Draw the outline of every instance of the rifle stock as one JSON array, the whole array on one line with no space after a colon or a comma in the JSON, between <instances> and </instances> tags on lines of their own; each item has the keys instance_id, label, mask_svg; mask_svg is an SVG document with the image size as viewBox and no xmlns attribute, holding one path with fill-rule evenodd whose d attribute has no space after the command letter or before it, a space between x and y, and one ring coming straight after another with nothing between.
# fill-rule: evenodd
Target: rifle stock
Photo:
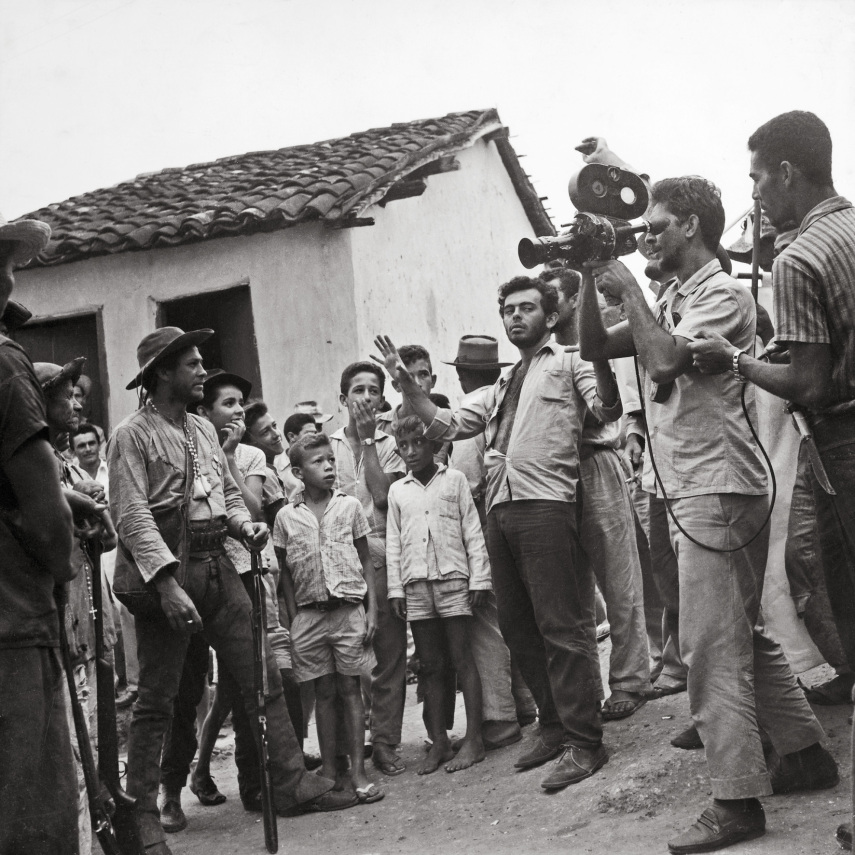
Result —
<instances>
[{"instance_id":1,"label":"rifle stock","mask_svg":"<svg viewBox=\"0 0 855 855\"><path fill-rule=\"evenodd\" d=\"M276 853L278 849L278 835L277 822L273 798L268 749L265 689L265 671L266 667L264 645L264 640L266 633L266 615L264 586L261 574L259 554L256 550L251 550L252 592L252 623L254 654L254 687L256 698L256 734L260 764L261 792L265 842L268 853Z\"/></svg>"},{"instance_id":2,"label":"rifle stock","mask_svg":"<svg viewBox=\"0 0 855 855\"><path fill-rule=\"evenodd\" d=\"M142 850L135 810L136 800L123 789L120 782L118 741L113 668L107 659L104 638L101 557L100 543L86 542L85 551L92 567L92 596L95 615L95 652L97 683L97 723L99 754L98 759L98 771L109 795L112 825L119 853L135 853Z\"/></svg>"}]
</instances>

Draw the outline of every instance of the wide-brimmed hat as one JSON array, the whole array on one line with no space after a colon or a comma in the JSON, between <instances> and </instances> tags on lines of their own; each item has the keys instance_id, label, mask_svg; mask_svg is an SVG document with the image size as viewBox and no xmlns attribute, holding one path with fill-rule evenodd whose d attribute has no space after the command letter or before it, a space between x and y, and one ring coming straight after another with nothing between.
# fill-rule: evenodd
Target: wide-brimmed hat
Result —
<instances>
[{"instance_id":1,"label":"wide-brimmed hat","mask_svg":"<svg viewBox=\"0 0 855 855\"><path fill-rule=\"evenodd\" d=\"M38 362L33 365L37 379L43 390L47 392L55 388L68 379L72 380L72 385L76 384L82 372L87 357L80 356L62 366L52 363Z\"/></svg>"},{"instance_id":2,"label":"wide-brimmed hat","mask_svg":"<svg viewBox=\"0 0 855 855\"><path fill-rule=\"evenodd\" d=\"M742 230L738 239L726 249L731 259L744 263L752 263L754 241L753 237L754 217L753 212L747 215L743 221ZM760 241L773 244L777 234L776 230L769 221L765 214L761 214L761 222Z\"/></svg>"},{"instance_id":3,"label":"wide-brimmed hat","mask_svg":"<svg viewBox=\"0 0 855 855\"><path fill-rule=\"evenodd\" d=\"M5 326L8 331L13 331L19 328L32 318L32 312L20 303L13 300L8 300L0 320Z\"/></svg>"},{"instance_id":4,"label":"wide-brimmed hat","mask_svg":"<svg viewBox=\"0 0 855 855\"><path fill-rule=\"evenodd\" d=\"M137 358L140 369L134 379L126 386L126 390L131 390L141 385L144 375L154 366L156 362L171 354L196 346L214 335L214 329L203 329L187 332L173 326L167 326L158 329L144 337L137 347Z\"/></svg>"},{"instance_id":5,"label":"wide-brimmed hat","mask_svg":"<svg viewBox=\"0 0 855 855\"><path fill-rule=\"evenodd\" d=\"M506 367L512 363L498 361L498 342L496 338L485 335L465 335L459 340L457 357L451 362L444 361L443 364L476 370Z\"/></svg>"},{"instance_id":6,"label":"wide-brimmed hat","mask_svg":"<svg viewBox=\"0 0 855 855\"><path fill-rule=\"evenodd\" d=\"M252 383L239 375L224 370L219 368L208 370L207 376L204 382L204 389L206 396L210 389L225 385L232 385L239 389L243 396L244 402L246 402L250 396L252 389Z\"/></svg>"},{"instance_id":7,"label":"wide-brimmed hat","mask_svg":"<svg viewBox=\"0 0 855 855\"><path fill-rule=\"evenodd\" d=\"M24 219L9 223L0 213L0 241L11 242L17 244L12 254L14 264L19 265L25 264L45 249L50 239L51 231L49 224L39 220Z\"/></svg>"},{"instance_id":8,"label":"wide-brimmed hat","mask_svg":"<svg viewBox=\"0 0 855 855\"><path fill-rule=\"evenodd\" d=\"M295 405L295 413L304 413L313 417L316 423L321 424L328 422L333 418L333 414L327 414L322 412L316 400L301 401Z\"/></svg>"}]
</instances>

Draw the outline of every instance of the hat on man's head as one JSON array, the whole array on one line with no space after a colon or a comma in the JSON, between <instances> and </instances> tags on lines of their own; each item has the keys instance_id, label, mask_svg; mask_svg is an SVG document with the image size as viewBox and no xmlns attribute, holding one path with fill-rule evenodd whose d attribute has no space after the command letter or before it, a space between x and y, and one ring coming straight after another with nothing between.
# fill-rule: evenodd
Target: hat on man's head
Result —
<instances>
[{"instance_id":1,"label":"hat on man's head","mask_svg":"<svg viewBox=\"0 0 855 855\"><path fill-rule=\"evenodd\" d=\"M33 365L37 379L43 391L48 392L62 384L65 380L70 379L73 385L76 384L82 372L87 357L80 356L62 366L52 363L38 362Z\"/></svg>"},{"instance_id":2,"label":"hat on man's head","mask_svg":"<svg viewBox=\"0 0 855 855\"><path fill-rule=\"evenodd\" d=\"M219 368L208 370L207 376L203 384L206 397L210 389L226 385L234 385L241 393L246 403L252 391L252 383L239 375L229 372Z\"/></svg>"},{"instance_id":3,"label":"hat on man's head","mask_svg":"<svg viewBox=\"0 0 855 855\"><path fill-rule=\"evenodd\" d=\"M167 326L158 329L144 337L137 347L137 358L140 369L134 379L126 386L126 390L131 390L141 385L144 376L158 361L171 354L177 353L199 344L214 335L214 329L203 329L187 332L173 326Z\"/></svg>"},{"instance_id":4,"label":"hat on man's head","mask_svg":"<svg viewBox=\"0 0 855 855\"><path fill-rule=\"evenodd\" d=\"M747 215L743 221L741 234L733 244L727 248L728 255L735 261L752 264L754 243L753 239L754 217L753 212ZM761 258L766 257L771 258L772 251L777 231L765 215L761 213L761 224L760 239L761 245L766 244L766 252L761 254Z\"/></svg>"},{"instance_id":5,"label":"hat on man's head","mask_svg":"<svg viewBox=\"0 0 855 855\"><path fill-rule=\"evenodd\" d=\"M459 340L457 357L451 362L444 361L443 364L452 365L456 367L476 370L501 368L513 364L511 363L498 361L498 342L495 337L484 335L465 335Z\"/></svg>"},{"instance_id":6,"label":"hat on man's head","mask_svg":"<svg viewBox=\"0 0 855 855\"><path fill-rule=\"evenodd\" d=\"M21 327L32 318L32 312L20 303L11 299L7 301L6 307L0 317L0 323L4 324L7 330L11 332Z\"/></svg>"},{"instance_id":7,"label":"hat on man's head","mask_svg":"<svg viewBox=\"0 0 855 855\"><path fill-rule=\"evenodd\" d=\"M23 265L40 253L46 248L50 238L51 230L48 224L39 220L24 219L9 223L0 213L0 242L12 242L16 245L12 252L12 258L15 265Z\"/></svg>"},{"instance_id":8,"label":"hat on man's head","mask_svg":"<svg viewBox=\"0 0 855 855\"><path fill-rule=\"evenodd\" d=\"M322 412L316 400L309 400L303 402L297 403L295 407L295 413L304 413L312 416L316 423L325 423L329 421L333 418L333 414L326 414Z\"/></svg>"}]
</instances>

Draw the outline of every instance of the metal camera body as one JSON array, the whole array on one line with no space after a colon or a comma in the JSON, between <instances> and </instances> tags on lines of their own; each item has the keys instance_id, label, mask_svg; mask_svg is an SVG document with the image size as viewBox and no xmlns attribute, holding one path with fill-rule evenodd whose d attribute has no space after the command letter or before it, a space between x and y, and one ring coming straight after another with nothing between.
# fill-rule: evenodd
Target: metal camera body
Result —
<instances>
[{"instance_id":1,"label":"metal camera body","mask_svg":"<svg viewBox=\"0 0 855 855\"><path fill-rule=\"evenodd\" d=\"M644 181L636 174L620 167L601 164L587 164L569 180L569 198L578 211L569 227L557 235L521 240L518 246L519 261L528 269L555 260L564 260L576 268L589 261L601 261L630 254L637 249L636 233L644 231L646 226L632 226L630 220L641 216L648 207L649 195Z\"/></svg>"}]
</instances>

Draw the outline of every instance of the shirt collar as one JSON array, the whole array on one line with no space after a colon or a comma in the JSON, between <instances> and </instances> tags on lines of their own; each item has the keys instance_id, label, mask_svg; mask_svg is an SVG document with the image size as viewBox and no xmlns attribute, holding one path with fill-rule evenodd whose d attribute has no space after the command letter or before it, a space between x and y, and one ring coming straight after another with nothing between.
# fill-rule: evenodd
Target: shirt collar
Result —
<instances>
[{"instance_id":1,"label":"shirt collar","mask_svg":"<svg viewBox=\"0 0 855 855\"><path fill-rule=\"evenodd\" d=\"M805 230L822 217L833 212L853 207L852 203L841 196L834 196L823 201L808 212L804 218L799 228L798 234L801 235Z\"/></svg>"},{"instance_id":2,"label":"shirt collar","mask_svg":"<svg viewBox=\"0 0 855 855\"><path fill-rule=\"evenodd\" d=\"M677 289L679 294L684 297L688 295L698 288L702 283L714 275L719 272L724 272L718 259L714 258L693 274L686 282L681 284Z\"/></svg>"},{"instance_id":3,"label":"shirt collar","mask_svg":"<svg viewBox=\"0 0 855 855\"><path fill-rule=\"evenodd\" d=\"M564 351L564 346L558 344L550 337L540 349L535 353L535 358L539 357L544 351L548 351L553 356ZM517 369L521 363L521 360L513 365L502 370L502 373L498 381L498 386L502 387L508 383L511 376Z\"/></svg>"},{"instance_id":4,"label":"shirt collar","mask_svg":"<svg viewBox=\"0 0 855 855\"><path fill-rule=\"evenodd\" d=\"M300 488L299 492L295 492L291 500L291 504L295 507L306 504L304 497L304 490ZM333 489L331 499L327 506L328 507L333 504L333 501L338 498L346 495L341 489Z\"/></svg>"},{"instance_id":5,"label":"shirt collar","mask_svg":"<svg viewBox=\"0 0 855 855\"><path fill-rule=\"evenodd\" d=\"M402 480L405 482L411 482L416 484L421 487L425 488L431 484L439 475L447 469L446 465L441 463L437 465L437 470L432 478L427 484L423 484L417 479L415 477L412 471L408 471L406 475Z\"/></svg>"}]
</instances>

